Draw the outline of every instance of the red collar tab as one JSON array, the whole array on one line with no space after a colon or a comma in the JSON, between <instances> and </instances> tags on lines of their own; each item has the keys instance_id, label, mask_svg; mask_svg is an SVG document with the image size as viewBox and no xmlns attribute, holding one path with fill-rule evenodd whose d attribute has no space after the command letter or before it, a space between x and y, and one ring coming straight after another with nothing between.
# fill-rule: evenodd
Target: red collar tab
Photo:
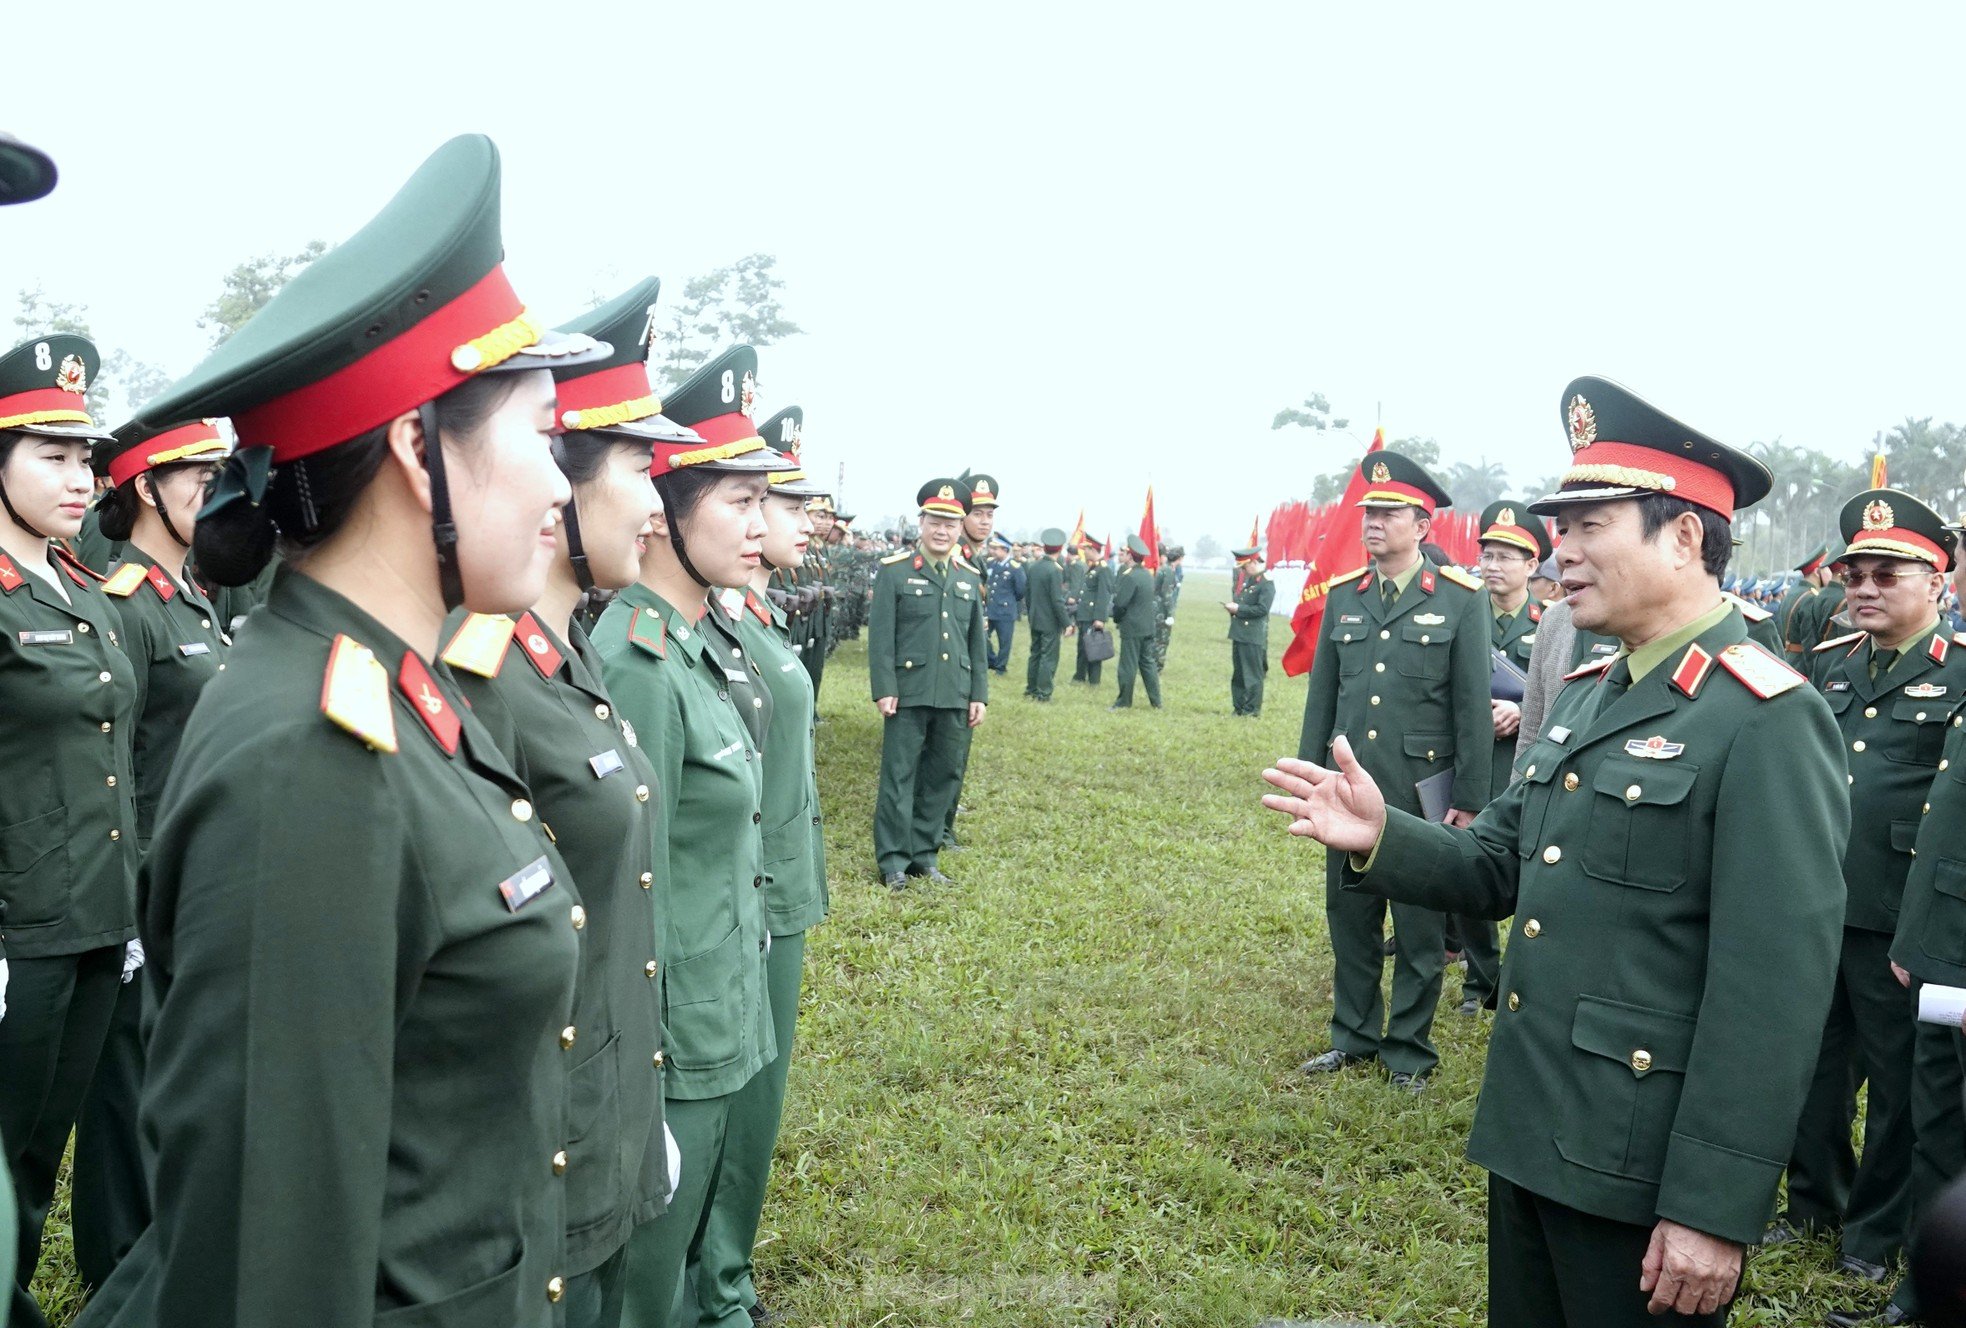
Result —
<instances>
[{"instance_id":1,"label":"red collar tab","mask_svg":"<svg viewBox=\"0 0 1966 1328\"><path fill-rule=\"evenodd\" d=\"M76 584L85 588L103 583L106 578L89 568L64 545L57 542L51 542L49 547L56 561Z\"/></svg>"},{"instance_id":2,"label":"red collar tab","mask_svg":"<svg viewBox=\"0 0 1966 1328\"><path fill-rule=\"evenodd\" d=\"M1529 618L1532 623L1539 623L1540 619L1543 615L1543 609L1541 605L1532 600L1529 606Z\"/></svg>"},{"instance_id":3,"label":"red collar tab","mask_svg":"<svg viewBox=\"0 0 1966 1328\"><path fill-rule=\"evenodd\" d=\"M767 606L757 595L755 591L747 588L745 595L745 602L750 611L758 618L761 623L767 626L771 624L772 616Z\"/></svg>"},{"instance_id":4,"label":"red collar tab","mask_svg":"<svg viewBox=\"0 0 1966 1328\"><path fill-rule=\"evenodd\" d=\"M0 553L0 591L10 594L24 584L24 579L8 556Z\"/></svg>"},{"instance_id":5,"label":"red collar tab","mask_svg":"<svg viewBox=\"0 0 1966 1328\"><path fill-rule=\"evenodd\" d=\"M399 672L398 686L423 724L446 755L454 755L457 750L462 721L442 694L425 665L414 652L405 652Z\"/></svg>"},{"instance_id":6,"label":"red collar tab","mask_svg":"<svg viewBox=\"0 0 1966 1328\"><path fill-rule=\"evenodd\" d=\"M561 427L570 430L601 428L645 418L660 412L662 403L654 394L644 360L631 362L584 374L558 379L556 388Z\"/></svg>"},{"instance_id":7,"label":"red collar tab","mask_svg":"<svg viewBox=\"0 0 1966 1328\"><path fill-rule=\"evenodd\" d=\"M1569 681L1574 680L1607 670L1611 664L1618 656L1614 654L1587 663L1563 675L1563 681Z\"/></svg>"},{"instance_id":8,"label":"red collar tab","mask_svg":"<svg viewBox=\"0 0 1966 1328\"><path fill-rule=\"evenodd\" d=\"M921 570L924 565L924 559L921 554L916 554L912 561L912 567L916 570Z\"/></svg>"},{"instance_id":9,"label":"red collar tab","mask_svg":"<svg viewBox=\"0 0 1966 1328\"><path fill-rule=\"evenodd\" d=\"M168 602L178 594L178 586L162 568L153 564L146 573L146 579L162 600Z\"/></svg>"},{"instance_id":10,"label":"red collar tab","mask_svg":"<svg viewBox=\"0 0 1966 1328\"><path fill-rule=\"evenodd\" d=\"M1949 649L1949 642L1943 631L1934 632L1928 651L1931 658L1938 663L1944 663Z\"/></svg>"},{"instance_id":11,"label":"red collar tab","mask_svg":"<svg viewBox=\"0 0 1966 1328\"><path fill-rule=\"evenodd\" d=\"M110 462L107 473L110 480L119 486L157 466L206 457L217 459L228 449L214 422L202 420L164 432L124 451Z\"/></svg>"},{"instance_id":12,"label":"red collar tab","mask_svg":"<svg viewBox=\"0 0 1966 1328\"><path fill-rule=\"evenodd\" d=\"M495 365L538 338L502 268L495 266L467 291L391 339L375 346L358 360L318 380L232 416L240 448L271 445L276 463L297 460L358 436L461 385L482 369Z\"/></svg>"},{"instance_id":13,"label":"red collar tab","mask_svg":"<svg viewBox=\"0 0 1966 1328\"><path fill-rule=\"evenodd\" d=\"M1422 571L1420 578L1420 586L1423 592L1430 595L1434 592L1436 584L1435 574L1430 568Z\"/></svg>"},{"instance_id":14,"label":"red collar tab","mask_svg":"<svg viewBox=\"0 0 1966 1328\"><path fill-rule=\"evenodd\" d=\"M1357 587L1358 591L1362 594L1368 591L1372 587L1375 573L1369 569L1358 583Z\"/></svg>"},{"instance_id":15,"label":"red collar tab","mask_svg":"<svg viewBox=\"0 0 1966 1328\"><path fill-rule=\"evenodd\" d=\"M1715 662L1714 657L1698 644L1694 643L1689 646L1671 677L1671 683L1690 699L1695 697L1709 674Z\"/></svg>"},{"instance_id":16,"label":"red collar tab","mask_svg":"<svg viewBox=\"0 0 1966 1328\"><path fill-rule=\"evenodd\" d=\"M1569 469L1561 477L1560 486L1633 488L1669 494L1714 511L1732 521L1735 495L1731 480L1719 469L1649 447L1614 441L1596 441L1574 452Z\"/></svg>"},{"instance_id":17,"label":"red collar tab","mask_svg":"<svg viewBox=\"0 0 1966 1328\"><path fill-rule=\"evenodd\" d=\"M564 658L541 627L532 613L528 611L520 616L517 622L515 634L529 660L543 678L551 679L558 672Z\"/></svg>"}]
</instances>

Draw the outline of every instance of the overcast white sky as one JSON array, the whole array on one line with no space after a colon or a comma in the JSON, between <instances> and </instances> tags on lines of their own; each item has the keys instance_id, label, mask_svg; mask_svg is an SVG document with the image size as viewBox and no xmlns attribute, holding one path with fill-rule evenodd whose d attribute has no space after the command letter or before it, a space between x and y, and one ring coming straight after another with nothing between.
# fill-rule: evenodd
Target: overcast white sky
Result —
<instances>
[{"instance_id":1,"label":"overcast white sky","mask_svg":"<svg viewBox=\"0 0 1966 1328\"><path fill-rule=\"evenodd\" d=\"M1500 459L1524 487L1563 461L1558 395L1572 376L1605 373L1729 442L1780 437L1852 457L1906 414L1963 419L1959 51L1966 48L1966 5L1519 5L920 3L437 5L346 0L330 6L106 1L80 15L15 4L0 16L0 49L66 51L0 86L0 124L54 152L64 175L51 199L0 213L0 329L22 285L87 304L100 341L183 372L206 344L194 320L240 258L348 235L448 135L489 132L504 151L507 266L533 311L558 322L649 271L669 284L759 249L779 256L789 312L808 334L760 353L763 405L804 404L810 464L846 468L845 505L867 515L909 510L919 481L973 465L1002 481L1006 529L1068 524L1082 503L1094 528L1130 529L1151 479L1165 529L1227 540L1358 448L1353 439L1268 429L1277 409L1321 390L1367 439L1378 402L1390 436L1434 435L1450 459Z\"/></svg>"}]
</instances>

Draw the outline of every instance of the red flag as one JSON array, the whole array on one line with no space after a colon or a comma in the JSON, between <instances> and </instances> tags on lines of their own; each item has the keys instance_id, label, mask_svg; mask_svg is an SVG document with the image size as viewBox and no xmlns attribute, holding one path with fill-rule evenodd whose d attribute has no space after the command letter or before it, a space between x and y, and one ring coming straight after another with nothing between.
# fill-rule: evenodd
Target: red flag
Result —
<instances>
[{"instance_id":1,"label":"red flag","mask_svg":"<svg viewBox=\"0 0 1966 1328\"><path fill-rule=\"evenodd\" d=\"M1152 488L1148 485L1144 514L1139 533L1141 539L1148 549L1148 556L1144 565L1148 568L1157 570L1160 564L1160 544L1155 515Z\"/></svg>"},{"instance_id":2,"label":"red flag","mask_svg":"<svg viewBox=\"0 0 1966 1328\"><path fill-rule=\"evenodd\" d=\"M1292 639L1282 655L1282 666L1286 676L1301 676L1312 668L1317 641L1330 590L1337 579L1362 569L1368 559L1362 541L1362 510L1357 505L1365 490L1365 479L1356 467L1344 494L1330 512L1314 557L1309 560L1303 593L1291 619ZM1367 453L1384 449L1383 428L1377 430Z\"/></svg>"},{"instance_id":3,"label":"red flag","mask_svg":"<svg viewBox=\"0 0 1966 1328\"><path fill-rule=\"evenodd\" d=\"M1250 536L1245 547L1258 547L1261 543L1261 517L1259 516L1253 520Z\"/></svg>"},{"instance_id":4,"label":"red flag","mask_svg":"<svg viewBox=\"0 0 1966 1328\"><path fill-rule=\"evenodd\" d=\"M1888 487L1887 476L1888 469L1886 455L1881 450L1874 456L1871 468L1870 485L1871 489L1880 489Z\"/></svg>"},{"instance_id":5,"label":"red flag","mask_svg":"<svg viewBox=\"0 0 1966 1328\"><path fill-rule=\"evenodd\" d=\"M1075 552L1079 549L1085 539L1085 528L1083 508L1081 508L1074 526L1068 538L1067 548Z\"/></svg>"}]
</instances>

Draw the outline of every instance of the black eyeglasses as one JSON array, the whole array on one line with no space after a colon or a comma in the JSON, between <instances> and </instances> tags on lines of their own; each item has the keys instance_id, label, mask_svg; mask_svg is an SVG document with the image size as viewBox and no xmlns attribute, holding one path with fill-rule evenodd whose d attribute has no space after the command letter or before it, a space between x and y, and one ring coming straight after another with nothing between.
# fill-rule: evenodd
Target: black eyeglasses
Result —
<instances>
[{"instance_id":1,"label":"black eyeglasses","mask_svg":"<svg viewBox=\"0 0 1966 1328\"><path fill-rule=\"evenodd\" d=\"M1846 568L1838 571L1838 580L1847 588L1854 589L1862 587L1867 581L1874 583L1880 592L1888 592L1901 582L1910 581L1934 574L1929 572L1920 573L1883 570L1868 572L1852 568Z\"/></svg>"}]
</instances>

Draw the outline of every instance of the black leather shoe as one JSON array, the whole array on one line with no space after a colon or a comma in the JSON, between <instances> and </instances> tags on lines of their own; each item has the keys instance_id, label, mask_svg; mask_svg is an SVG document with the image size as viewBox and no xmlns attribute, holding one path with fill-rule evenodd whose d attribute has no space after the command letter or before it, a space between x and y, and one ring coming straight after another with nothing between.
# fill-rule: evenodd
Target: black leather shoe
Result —
<instances>
[{"instance_id":1,"label":"black leather shoe","mask_svg":"<svg viewBox=\"0 0 1966 1328\"><path fill-rule=\"evenodd\" d=\"M754 1303L747 1308L747 1313L754 1328L767 1328L771 1325L781 1322L780 1316L768 1310L760 1303Z\"/></svg>"},{"instance_id":2,"label":"black leather shoe","mask_svg":"<svg viewBox=\"0 0 1966 1328\"><path fill-rule=\"evenodd\" d=\"M1482 1007L1480 1001L1472 997L1468 997L1461 1001L1457 1008L1457 1014L1465 1016L1477 1016Z\"/></svg>"},{"instance_id":3,"label":"black leather shoe","mask_svg":"<svg viewBox=\"0 0 1966 1328\"><path fill-rule=\"evenodd\" d=\"M1370 1058L1352 1055L1334 1048L1311 1058L1298 1067L1301 1074L1312 1075L1334 1072L1354 1065L1367 1063Z\"/></svg>"},{"instance_id":4,"label":"black leather shoe","mask_svg":"<svg viewBox=\"0 0 1966 1328\"><path fill-rule=\"evenodd\" d=\"M897 891L906 890L908 883L907 875L902 872L888 872L883 877L883 883L892 890Z\"/></svg>"},{"instance_id":5,"label":"black leather shoe","mask_svg":"<svg viewBox=\"0 0 1966 1328\"><path fill-rule=\"evenodd\" d=\"M936 885L955 885L954 880L945 874L937 867L920 868L911 866L906 873L910 877L923 878Z\"/></svg>"},{"instance_id":6,"label":"black leather shoe","mask_svg":"<svg viewBox=\"0 0 1966 1328\"><path fill-rule=\"evenodd\" d=\"M1428 1079L1427 1075L1404 1072L1395 1072L1389 1076L1389 1082L1394 1089L1412 1095L1419 1095L1427 1089Z\"/></svg>"},{"instance_id":7,"label":"black leather shoe","mask_svg":"<svg viewBox=\"0 0 1966 1328\"><path fill-rule=\"evenodd\" d=\"M1885 1266L1865 1261L1850 1255L1840 1255L1836 1261L1837 1272L1856 1277L1870 1283L1881 1284L1888 1275L1888 1270Z\"/></svg>"},{"instance_id":8,"label":"black leather shoe","mask_svg":"<svg viewBox=\"0 0 1966 1328\"><path fill-rule=\"evenodd\" d=\"M1879 1309L1857 1308L1834 1311L1826 1316L1825 1323L1831 1328L1863 1328L1867 1325L1884 1325L1888 1328L1917 1323L1917 1319L1895 1303L1887 1303Z\"/></svg>"},{"instance_id":9,"label":"black leather shoe","mask_svg":"<svg viewBox=\"0 0 1966 1328\"><path fill-rule=\"evenodd\" d=\"M967 846L953 841L949 841L938 846L938 852L961 852L966 851Z\"/></svg>"}]
</instances>

